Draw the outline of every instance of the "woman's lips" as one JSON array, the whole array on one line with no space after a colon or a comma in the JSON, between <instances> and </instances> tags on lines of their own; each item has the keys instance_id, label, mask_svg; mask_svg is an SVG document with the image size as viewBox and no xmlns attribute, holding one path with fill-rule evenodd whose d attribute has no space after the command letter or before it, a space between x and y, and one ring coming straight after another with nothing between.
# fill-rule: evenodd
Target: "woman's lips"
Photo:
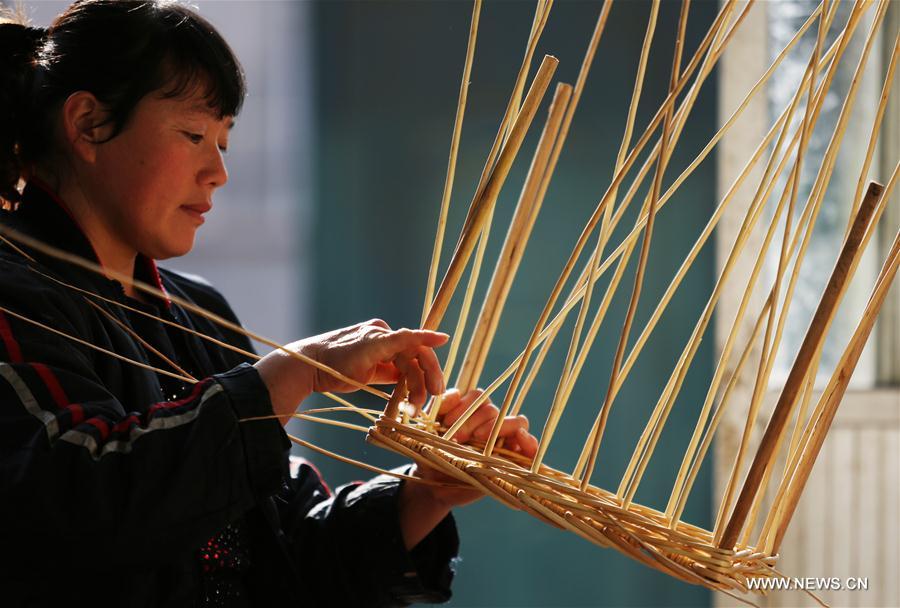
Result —
<instances>
[{"instance_id":1,"label":"woman's lips","mask_svg":"<svg viewBox=\"0 0 900 608\"><path fill-rule=\"evenodd\" d=\"M198 225L205 222L204 214L210 210L212 206L208 204L199 204L197 205L184 205L180 207L180 209L197 221Z\"/></svg>"}]
</instances>

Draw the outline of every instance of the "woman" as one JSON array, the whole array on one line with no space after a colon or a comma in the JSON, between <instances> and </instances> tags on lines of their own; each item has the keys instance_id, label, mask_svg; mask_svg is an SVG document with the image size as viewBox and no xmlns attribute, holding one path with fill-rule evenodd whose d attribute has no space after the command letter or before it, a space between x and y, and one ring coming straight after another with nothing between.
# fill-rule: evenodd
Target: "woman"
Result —
<instances>
[{"instance_id":1,"label":"woman","mask_svg":"<svg viewBox=\"0 0 900 608\"><path fill-rule=\"evenodd\" d=\"M237 322L226 301L210 285L156 267L154 260L187 254L216 190L228 181L223 158L245 91L241 68L226 43L209 23L182 5L165 1L83 0L75 3L46 30L9 22L0 25L0 189L3 227L101 265L103 276L23 245L3 244L0 257L0 541L3 605L49 606L61 602L124 606L391 605L448 599L457 539L450 508L478 498L472 491L380 478L330 491L310 464L302 465L296 478L285 474L289 442L276 419L240 421L273 414L285 420L312 391L350 391L354 388L278 350L256 362L177 328L182 326L249 351L249 340L185 309L166 296L173 295ZM424 330L393 330L378 319L293 343L287 346L363 383L392 383L405 376L414 404L445 391L435 351L448 336ZM501 434L509 446L531 456L537 445L522 416L504 421ZM462 441L487 434L499 412L486 403L456 435ZM451 424L476 397L450 390L441 413ZM151 296L134 288L138 280L158 286L164 296ZM409 475L438 479L437 472L407 466Z\"/></svg>"}]
</instances>

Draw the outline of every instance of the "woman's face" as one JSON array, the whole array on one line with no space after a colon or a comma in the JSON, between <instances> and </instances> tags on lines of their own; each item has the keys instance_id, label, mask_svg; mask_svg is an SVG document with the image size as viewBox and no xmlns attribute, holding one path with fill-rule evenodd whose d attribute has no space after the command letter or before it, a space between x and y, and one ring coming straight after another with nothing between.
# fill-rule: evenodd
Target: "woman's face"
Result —
<instances>
[{"instance_id":1,"label":"woman's face","mask_svg":"<svg viewBox=\"0 0 900 608\"><path fill-rule=\"evenodd\" d=\"M138 103L124 129L114 138L97 146L91 181L93 185L91 199L109 235L121 241L121 245L155 259L163 259L186 254L192 248L196 230L204 221L204 214L211 209L213 191L226 183L228 177L223 158L233 120L230 116L218 119L201 98L167 99L150 93Z\"/></svg>"}]
</instances>

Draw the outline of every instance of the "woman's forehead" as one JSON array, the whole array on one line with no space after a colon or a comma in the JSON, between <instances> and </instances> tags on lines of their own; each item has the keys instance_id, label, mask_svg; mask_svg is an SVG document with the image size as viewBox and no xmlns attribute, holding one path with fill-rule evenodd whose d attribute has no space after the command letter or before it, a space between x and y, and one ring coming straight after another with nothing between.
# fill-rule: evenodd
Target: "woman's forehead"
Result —
<instances>
[{"instance_id":1,"label":"woman's forehead","mask_svg":"<svg viewBox=\"0 0 900 608\"><path fill-rule=\"evenodd\" d=\"M218 111L210 106L205 98L199 95L195 95L190 97L180 98L172 98L164 96L157 96L155 100L168 112L176 115L194 119L207 120L212 120L216 122L223 122L226 129L231 129L235 123L235 118L232 116L221 116Z\"/></svg>"}]
</instances>

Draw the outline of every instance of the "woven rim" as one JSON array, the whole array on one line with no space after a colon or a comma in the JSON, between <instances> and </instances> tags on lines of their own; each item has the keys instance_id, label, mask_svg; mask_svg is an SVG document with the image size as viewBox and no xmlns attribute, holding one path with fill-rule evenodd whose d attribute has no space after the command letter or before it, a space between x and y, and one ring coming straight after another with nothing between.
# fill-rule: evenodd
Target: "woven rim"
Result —
<instances>
[{"instance_id":1,"label":"woven rim","mask_svg":"<svg viewBox=\"0 0 900 608\"><path fill-rule=\"evenodd\" d=\"M524 511L551 525L568 530L599 546L613 548L642 563L686 582L724 591L759 592L748 588L747 578L776 577L773 569L778 557L758 552L752 547L739 546L732 550L717 547L712 532L683 522L672 528L662 512L633 502L625 508L614 493L592 486L580 490L579 481L564 473L542 464L538 473L530 472L527 458L499 447L489 457L471 447L446 440L421 428L382 417L368 432L370 442L435 468L465 484L480 490L513 509Z\"/></svg>"}]
</instances>

